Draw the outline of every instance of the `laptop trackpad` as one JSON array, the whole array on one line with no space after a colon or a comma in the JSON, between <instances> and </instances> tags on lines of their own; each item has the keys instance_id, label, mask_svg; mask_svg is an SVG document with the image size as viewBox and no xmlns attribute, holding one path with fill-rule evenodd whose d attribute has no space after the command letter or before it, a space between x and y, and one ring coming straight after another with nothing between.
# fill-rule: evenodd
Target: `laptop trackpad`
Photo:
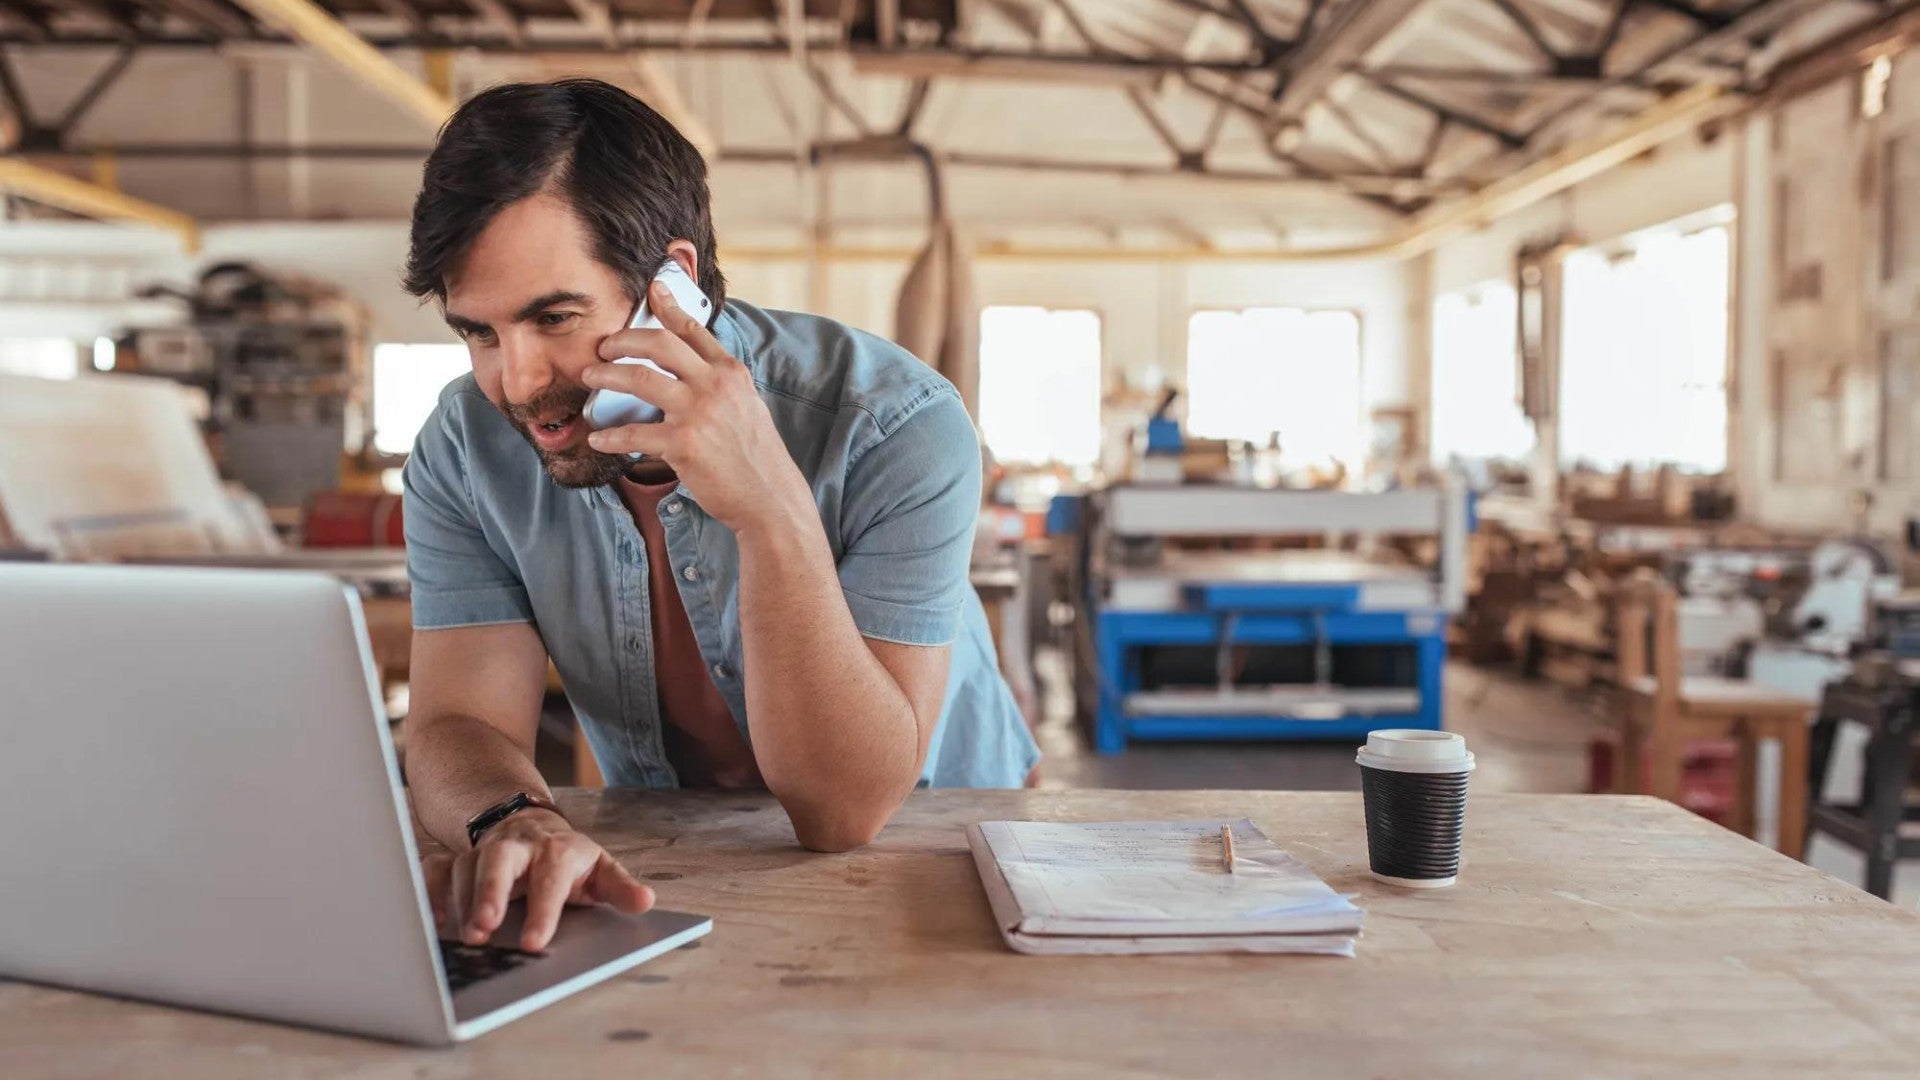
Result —
<instances>
[{"instance_id":1,"label":"laptop trackpad","mask_svg":"<svg viewBox=\"0 0 1920 1080\"><path fill-rule=\"evenodd\" d=\"M510 1007L514 1017L595 984L704 935L712 927L710 918L658 909L639 916L625 915L604 906L566 908L555 936L545 953L506 958L506 963L482 964L482 969L500 969L462 987L456 983L452 998L456 1022L464 1024ZM524 902L511 903L504 922L491 941L495 947L516 948L524 917ZM450 966L459 966L459 959L449 956Z\"/></svg>"}]
</instances>

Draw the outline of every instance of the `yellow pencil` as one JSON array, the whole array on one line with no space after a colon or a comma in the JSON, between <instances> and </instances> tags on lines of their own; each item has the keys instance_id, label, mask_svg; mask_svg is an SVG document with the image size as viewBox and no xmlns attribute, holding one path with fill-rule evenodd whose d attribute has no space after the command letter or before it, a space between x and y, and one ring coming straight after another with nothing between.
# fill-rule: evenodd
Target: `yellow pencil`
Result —
<instances>
[{"instance_id":1,"label":"yellow pencil","mask_svg":"<svg viewBox=\"0 0 1920 1080\"><path fill-rule=\"evenodd\" d=\"M1223 868L1225 872L1231 874L1235 872L1234 867L1235 858L1233 837L1230 825L1222 825L1221 830Z\"/></svg>"}]
</instances>

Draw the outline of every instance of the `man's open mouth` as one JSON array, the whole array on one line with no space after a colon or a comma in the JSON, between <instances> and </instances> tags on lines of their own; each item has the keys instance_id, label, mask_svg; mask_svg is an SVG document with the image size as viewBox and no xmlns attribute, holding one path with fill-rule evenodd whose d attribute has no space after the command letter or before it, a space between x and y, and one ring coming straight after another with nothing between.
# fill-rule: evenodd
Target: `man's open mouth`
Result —
<instances>
[{"instance_id":1,"label":"man's open mouth","mask_svg":"<svg viewBox=\"0 0 1920 1080\"><path fill-rule=\"evenodd\" d=\"M541 422L529 422L527 429L538 447L543 450L554 451L567 449L585 437L586 431L582 416L577 412L572 412Z\"/></svg>"}]
</instances>

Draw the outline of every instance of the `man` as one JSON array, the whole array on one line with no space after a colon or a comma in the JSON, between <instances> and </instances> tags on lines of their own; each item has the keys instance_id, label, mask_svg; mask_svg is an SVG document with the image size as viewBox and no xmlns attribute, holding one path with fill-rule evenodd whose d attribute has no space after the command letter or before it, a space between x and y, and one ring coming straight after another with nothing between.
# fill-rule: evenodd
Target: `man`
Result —
<instances>
[{"instance_id":1,"label":"man","mask_svg":"<svg viewBox=\"0 0 1920 1080\"><path fill-rule=\"evenodd\" d=\"M768 788L782 803L803 846L830 852L867 843L916 785L1017 786L1039 756L999 674L967 566L979 499L980 455L971 422L951 385L895 345L819 317L766 311L724 296L702 157L667 121L621 90L590 79L494 88L463 105L438 138L414 209L406 288L436 301L469 348L474 372L448 386L405 467L406 528L415 625L406 770L423 827L458 854L428 868L437 906L476 944L498 928L511 897L527 898L522 948L544 948L566 903L604 902L643 911L652 894L554 809L532 757L548 657L554 661L601 769L612 785ZM664 409L662 422L590 432L579 414L593 388L631 393ZM676 259L714 303L705 325L648 283L665 258ZM626 330L642 292L668 330ZM604 360L649 357L677 378Z\"/></svg>"}]
</instances>

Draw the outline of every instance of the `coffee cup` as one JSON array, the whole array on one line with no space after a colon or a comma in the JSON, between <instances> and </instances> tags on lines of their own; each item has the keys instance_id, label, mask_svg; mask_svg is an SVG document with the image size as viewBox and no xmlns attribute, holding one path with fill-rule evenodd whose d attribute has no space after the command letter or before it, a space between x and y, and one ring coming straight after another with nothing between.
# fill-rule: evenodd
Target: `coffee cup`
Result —
<instances>
[{"instance_id":1,"label":"coffee cup","mask_svg":"<svg viewBox=\"0 0 1920 1080\"><path fill-rule=\"evenodd\" d=\"M1355 757L1361 768L1370 868L1375 879L1407 888L1438 888L1456 883L1460 859L1468 778L1476 763L1460 735L1441 731L1392 729L1372 732Z\"/></svg>"}]
</instances>

